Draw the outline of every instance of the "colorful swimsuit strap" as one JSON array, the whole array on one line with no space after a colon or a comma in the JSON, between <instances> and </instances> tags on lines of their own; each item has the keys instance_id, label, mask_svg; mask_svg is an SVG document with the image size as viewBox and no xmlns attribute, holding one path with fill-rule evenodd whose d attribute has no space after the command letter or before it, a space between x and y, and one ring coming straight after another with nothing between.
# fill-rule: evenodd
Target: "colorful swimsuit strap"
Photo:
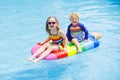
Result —
<instances>
[{"instance_id":1,"label":"colorful swimsuit strap","mask_svg":"<svg viewBox=\"0 0 120 80\"><path fill-rule=\"evenodd\" d=\"M63 48L63 43L62 45L63 40L61 36L59 34L58 36L58 31L57 34L52 34L50 36L51 39L54 44L58 44L56 45L58 49L58 50L62 50Z\"/></svg>"},{"instance_id":2,"label":"colorful swimsuit strap","mask_svg":"<svg viewBox=\"0 0 120 80\"><path fill-rule=\"evenodd\" d=\"M57 44L62 42L63 40L61 36L59 34L58 36L58 31L57 34L52 34L51 33L50 37L53 43Z\"/></svg>"}]
</instances>

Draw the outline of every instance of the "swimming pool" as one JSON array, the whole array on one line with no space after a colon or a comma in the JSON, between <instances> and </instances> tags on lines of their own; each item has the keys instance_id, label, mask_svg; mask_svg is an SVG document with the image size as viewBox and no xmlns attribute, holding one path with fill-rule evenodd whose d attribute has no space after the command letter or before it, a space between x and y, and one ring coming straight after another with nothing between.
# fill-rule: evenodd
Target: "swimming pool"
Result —
<instances>
[{"instance_id":1,"label":"swimming pool","mask_svg":"<svg viewBox=\"0 0 120 80\"><path fill-rule=\"evenodd\" d=\"M82 1L78 0L57 0L59 1L53 0L48 0L44 1L40 0L1 0L0 3L0 53L1 51L0 60L0 79L3 80L120 80L120 75L119 77L120 71L120 47L119 43L120 37L120 26L119 22L120 18L120 2L116 0L95 0L97 1L91 0L86 0ZM52 15L56 16L60 22L62 30L66 31L68 24L70 23L68 19L68 15L72 12L76 11L75 12L80 12L81 18L81 22L84 23L87 28L90 32L99 32L101 33L103 37L99 40L100 42L100 47L85 52L85 53L63 59L51 61L45 61L45 60L35 64L28 61L27 60L29 56L31 56L30 50L38 41L42 41L47 37L47 33L45 31L45 23L47 18Z\"/></svg>"}]
</instances>

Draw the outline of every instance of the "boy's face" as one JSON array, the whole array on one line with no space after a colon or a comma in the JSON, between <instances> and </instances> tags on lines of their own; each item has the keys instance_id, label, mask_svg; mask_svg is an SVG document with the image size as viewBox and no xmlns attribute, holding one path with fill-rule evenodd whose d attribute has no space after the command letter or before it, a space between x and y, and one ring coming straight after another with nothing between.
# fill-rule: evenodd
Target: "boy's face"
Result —
<instances>
[{"instance_id":1,"label":"boy's face","mask_svg":"<svg viewBox=\"0 0 120 80\"><path fill-rule=\"evenodd\" d=\"M79 22L79 18L76 16L72 16L70 19L71 23L74 25L75 25Z\"/></svg>"}]
</instances>

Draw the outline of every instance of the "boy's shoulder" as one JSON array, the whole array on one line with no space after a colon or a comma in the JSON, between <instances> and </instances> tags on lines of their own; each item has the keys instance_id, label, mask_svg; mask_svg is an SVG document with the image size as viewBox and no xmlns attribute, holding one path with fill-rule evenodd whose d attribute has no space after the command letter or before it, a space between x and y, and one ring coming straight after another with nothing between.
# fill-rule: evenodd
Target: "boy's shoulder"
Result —
<instances>
[{"instance_id":1,"label":"boy's shoulder","mask_svg":"<svg viewBox=\"0 0 120 80\"><path fill-rule=\"evenodd\" d=\"M84 24L79 22L80 27L81 26L84 26Z\"/></svg>"},{"instance_id":2,"label":"boy's shoulder","mask_svg":"<svg viewBox=\"0 0 120 80\"><path fill-rule=\"evenodd\" d=\"M68 27L72 26L72 24L71 22L68 26Z\"/></svg>"},{"instance_id":3,"label":"boy's shoulder","mask_svg":"<svg viewBox=\"0 0 120 80\"><path fill-rule=\"evenodd\" d=\"M84 24L83 23L79 23L79 27L84 28Z\"/></svg>"}]
</instances>

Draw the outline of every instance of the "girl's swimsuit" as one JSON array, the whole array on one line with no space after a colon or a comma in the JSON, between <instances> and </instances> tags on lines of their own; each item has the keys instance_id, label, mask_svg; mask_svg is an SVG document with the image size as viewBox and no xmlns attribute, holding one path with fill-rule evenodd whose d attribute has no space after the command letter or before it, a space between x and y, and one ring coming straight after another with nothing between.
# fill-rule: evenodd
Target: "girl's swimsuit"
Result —
<instances>
[{"instance_id":1,"label":"girl's swimsuit","mask_svg":"<svg viewBox=\"0 0 120 80\"><path fill-rule=\"evenodd\" d=\"M60 35L56 34L57 35L50 35L50 39L52 40L52 44L56 44L57 45L59 50L62 50L64 46L63 45L63 39Z\"/></svg>"}]
</instances>

